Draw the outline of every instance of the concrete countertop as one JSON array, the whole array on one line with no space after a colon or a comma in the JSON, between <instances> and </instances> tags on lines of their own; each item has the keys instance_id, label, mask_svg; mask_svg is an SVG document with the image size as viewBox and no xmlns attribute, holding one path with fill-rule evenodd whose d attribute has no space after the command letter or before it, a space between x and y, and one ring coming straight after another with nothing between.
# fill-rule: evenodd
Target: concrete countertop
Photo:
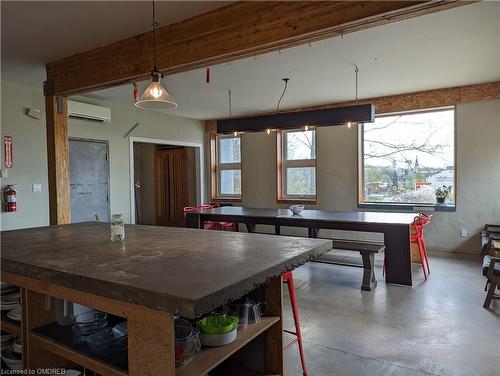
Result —
<instances>
[{"instance_id":1,"label":"concrete countertop","mask_svg":"<svg viewBox=\"0 0 500 376\"><path fill-rule=\"evenodd\" d=\"M299 266L331 249L333 241L280 236L153 226L126 225L126 241L110 242L110 228L108 223L82 223L76 224L7 231L1 232L1 270L113 299L179 314L185 317L193 319L207 313L227 301L238 298L269 279Z\"/></svg>"}]
</instances>

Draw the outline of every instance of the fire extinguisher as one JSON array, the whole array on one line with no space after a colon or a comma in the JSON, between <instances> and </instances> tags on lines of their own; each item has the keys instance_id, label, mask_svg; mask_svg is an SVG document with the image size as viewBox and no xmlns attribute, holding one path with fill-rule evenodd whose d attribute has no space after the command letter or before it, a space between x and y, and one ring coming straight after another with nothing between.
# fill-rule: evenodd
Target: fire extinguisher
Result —
<instances>
[{"instance_id":1,"label":"fire extinguisher","mask_svg":"<svg viewBox=\"0 0 500 376\"><path fill-rule=\"evenodd\" d=\"M17 207L16 206L16 198L17 192L14 185L7 185L4 189L3 191L5 207L6 212L16 212Z\"/></svg>"}]
</instances>

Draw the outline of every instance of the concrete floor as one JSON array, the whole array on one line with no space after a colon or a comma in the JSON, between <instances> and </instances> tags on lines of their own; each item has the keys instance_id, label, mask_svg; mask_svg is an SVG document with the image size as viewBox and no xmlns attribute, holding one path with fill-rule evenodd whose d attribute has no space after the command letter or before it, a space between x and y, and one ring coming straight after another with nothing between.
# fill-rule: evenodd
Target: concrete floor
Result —
<instances>
[{"instance_id":1,"label":"concrete floor","mask_svg":"<svg viewBox=\"0 0 500 376\"><path fill-rule=\"evenodd\" d=\"M431 273L426 283L419 264L414 264L414 287L406 287L384 284L381 267L383 255L379 255L376 264L376 273L379 283L373 292L360 292L362 270L357 268L317 263L309 263L294 271L294 276L309 376L338 375L397 376L449 375L458 376L500 376L500 301L494 302L490 310L483 309L485 279L481 274L480 258L476 256L460 256L447 254L430 258ZM286 375L302 375L297 346L295 345L284 353ZM293 325L288 295L285 291L285 328L292 329Z\"/></svg>"}]
</instances>

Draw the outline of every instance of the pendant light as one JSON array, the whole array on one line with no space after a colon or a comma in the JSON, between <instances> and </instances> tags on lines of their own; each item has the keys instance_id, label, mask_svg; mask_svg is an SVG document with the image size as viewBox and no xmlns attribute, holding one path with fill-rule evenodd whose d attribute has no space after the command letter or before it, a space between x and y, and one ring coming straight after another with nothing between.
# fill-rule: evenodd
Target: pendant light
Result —
<instances>
[{"instance_id":1,"label":"pendant light","mask_svg":"<svg viewBox=\"0 0 500 376\"><path fill-rule=\"evenodd\" d=\"M151 79L150 83L141 96L135 103L135 106L139 108L153 110L158 110L158 111L175 109L177 105L165 88L161 85L161 80L165 75L159 71L158 71L156 63L156 31L158 24L155 19L155 3L154 0L152 2L152 14L153 22L152 22L154 50L153 51L154 67L150 74Z\"/></svg>"}]
</instances>

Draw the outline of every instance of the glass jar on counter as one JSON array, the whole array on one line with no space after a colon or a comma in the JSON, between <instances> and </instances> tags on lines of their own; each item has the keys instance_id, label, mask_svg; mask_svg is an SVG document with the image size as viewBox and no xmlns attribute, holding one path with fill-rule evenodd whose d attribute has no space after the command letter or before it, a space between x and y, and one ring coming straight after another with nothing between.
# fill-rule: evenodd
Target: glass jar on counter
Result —
<instances>
[{"instance_id":1,"label":"glass jar on counter","mask_svg":"<svg viewBox=\"0 0 500 376\"><path fill-rule=\"evenodd\" d=\"M111 225L111 241L120 240L124 240L125 238L125 224L124 219L122 214L115 214L112 216Z\"/></svg>"}]
</instances>

